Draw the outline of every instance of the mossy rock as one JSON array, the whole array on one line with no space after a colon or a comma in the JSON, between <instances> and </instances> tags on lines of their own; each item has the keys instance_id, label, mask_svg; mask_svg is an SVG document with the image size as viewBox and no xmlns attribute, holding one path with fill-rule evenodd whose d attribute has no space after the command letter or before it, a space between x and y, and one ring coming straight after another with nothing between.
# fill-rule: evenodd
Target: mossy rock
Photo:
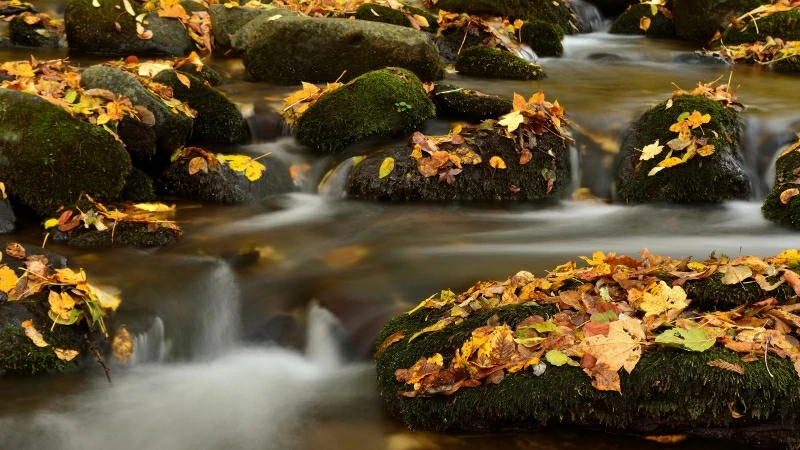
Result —
<instances>
[{"instance_id":1,"label":"mossy rock","mask_svg":"<svg viewBox=\"0 0 800 450\"><path fill-rule=\"evenodd\" d=\"M198 69L198 66L192 63L186 63L175 69L180 72L192 75L206 82L212 86L218 86L222 84L223 80L220 74L206 65L204 65Z\"/></svg>"},{"instance_id":2,"label":"mossy rock","mask_svg":"<svg viewBox=\"0 0 800 450\"><path fill-rule=\"evenodd\" d=\"M532 80L537 80L545 77L545 73L540 66L529 62L509 52L483 47L473 47L461 52L457 59L455 67L458 72L464 75L493 78Z\"/></svg>"},{"instance_id":3,"label":"mossy rock","mask_svg":"<svg viewBox=\"0 0 800 450\"><path fill-rule=\"evenodd\" d=\"M745 441L752 444L798 445L800 438L795 430L800 418L800 397L793 394L800 388L800 381L789 360L771 356L753 363L742 363L740 355L726 349L716 348L700 353L668 349L647 351L631 374L621 373L621 392L599 391L592 387L590 378L578 367L548 365L542 376L535 376L530 369L506 376L499 384L461 389L451 396L405 398L397 394L406 387L395 380L394 370L411 367L419 358L441 353L446 366L474 328L485 325L491 316L497 315L500 323L514 327L525 318L535 314L551 318L557 311L553 308L520 305L503 307L474 314L458 325L450 325L442 331L426 333L410 343L405 339L388 347L375 361L380 393L390 412L412 429L469 433L536 430L546 427L581 427L644 435L662 435L681 434ZM427 309L410 314L402 314L392 319L383 327L377 339L378 345L400 329L406 337L435 322L439 317ZM710 361L721 360L742 365L745 373L741 375L707 366ZM744 415L743 419L733 419L728 407L731 402Z\"/></svg>"},{"instance_id":4,"label":"mossy rock","mask_svg":"<svg viewBox=\"0 0 800 450\"><path fill-rule=\"evenodd\" d=\"M181 113L176 113L159 98L149 91L134 77L118 69L106 66L92 66L82 73L81 86L87 89L95 88L106 89L116 94L128 97L134 105L141 105L151 111L155 117L154 131L156 132L158 149L169 156L179 148L185 145L193 126L193 119Z\"/></svg>"},{"instance_id":5,"label":"mossy rock","mask_svg":"<svg viewBox=\"0 0 800 450\"><path fill-rule=\"evenodd\" d=\"M490 34L482 30L476 29L455 28L449 29L436 38L435 42L439 50L441 58L448 63L455 63L460 53L467 49L484 45L486 39L490 38Z\"/></svg>"},{"instance_id":6,"label":"mossy rock","mask_svg":"<svg viewBox=\"0 0 800 450\"><path fill-rule=\"evenodd\" d=\"M390 24L407 27L413 27L405 12L406 11L394 9L390 7L376 4L366 3L360 6L356 11L355 15L356 19ZM425 18L429 26L420 28L422 31L433 32L438 26L437 17L423 10L411 7L406 7L407 11L413 14L419 15Z\"/></svg>"},{"instance_id":7,"label":"mossy rock","mask_svg":"<svg viewBox=\"0 0 800 450\"><path fill-rule=\"evenodd\" d=\"M100 201L116 199L123 187L126 176L131 169L131 160L124 148L113 136L102 128L76 118L62 108L34 95L7 89L0 89L0 137L0 175L10 196L43 216L47 216L55 212L60 206L72 203L83 194L88 194Z\"/></svg>"},{"instance_id":8,"label":"mossy rock","mask_svg":"<svg viewBox=\"0 0 800 450\"><path fill-rule=\"evenodd\" d=\"M723 31L729 24L729 17L738 17L764 4L771 3L771 0L673 0L673 19L677 35L684 39L705 43L711 40L718 31Z\"/></svg>"},{"instance_id":9,"label":"mossy rock","mask_svg":"<svg viewBox=\"0 0 800 450\"><path fill-rule=\"evenodd\" d=\"M761 210L763 215L766 219L786 227L800 229L800 196L794 196L789 199L788 203L784 204L780 199L780 194L788 189L796 188L800 189L800 151L794 150L778 158L776 165L775 187L766 197Z\"/></svg>"},{"instance_id":10,"label":"mossy rock","mask_svg":"<svg viewBox=\"0 0 800 450\"><path fill-rule=\"evenodd\" d=\"M452 184L441 182L437 176L425 178L419 173L417 160L411 157L412 148L404 146L371 154L351 170L348 180L346 192L349 197L372 200L406 201L410 200L433 201L516 201L557 199L569 182L569 154L564 139L548 133L538 137L536 147L531 150L534 158L525 165L519 165L519 147L515 141L488 131L468 136L474 138L474 143L466 144L481 157L482 162L476 165L463 164L463 172L455 176ZM394 168L388 176L379 178L380 168L386 157L394 158ZM506 163L507 169L495 169L490 166L489 161L494 156L499 156ZM548 181L544 174L548 170L556 175L552 188L548 193ZM457 147L449 143L440 145L440 149L453 150Z\"/></svg>"},{"instance_id":11,"label":"mossy rock","mask_svg":"<svg viewBox=\"0 0 800 450\"><path fill-rule=\"evenodd\" d=\"M594 4L605 17L614 17L619 15L625 11L630 5L640 4L639 0L590 0L589 3Z\"/></svg>"},{"instance_id":12,"label":"mossy rock","mask_svg":"<svg viewBox=\"0 0 800 450\"><path fill-rule=\"evenodd\" d=\"M156 197L152 180L146 173L139 169L134 167L128 176L125 185L121 194L121 198L124 200L138 203L155 201Z\"/></svg>"},{"instance_id":13,"label":"mossy rock","mask_svg":"<svg viewBox=\"0 0 800 450\"><path fill-rule=\"evenodd\" d=\"M409 131L419 126L435 115L435 106L427 95L419 79L409 71L397 68L388 68L367 73L321 98L306 110L295 123L294 135L300 143L320 152L337 152L352 144L371 138L390 137Z\"/></svg>"},{"instance_id":14,"label":"mossy rock","mask_svg":"<svg viewBox=\"0 0 800 450\"><path fill-rule=\"evenodd\" d=\"M72 247L83 249L95 249L113 247L130 247L149 248L165 246L176 241L177 237L174 231L164 227L160 227L154 231L148 230L148 226L144 224L118 223L114 227L103 231L78 228L69 236L68 245Z\"/></svg>"},{"instance_id":15,"label":"mossy rock","mask_svg":"<svg viewBox=\"0 0 800 450\"><path fill-rule=\"evenodd\" d=\"M2 4L5 6L0 7L0 15L5 16L10 16L20 14L25 12L38 13L39 11L37 8L28 2L22 2L18 4L10 4L10 2Z\"/></svg>"},{"instance_id":16,"label":"mossy rock","mask_svg":"<svg viewBox=\"0 0 800 450\"><path fill-rule=\"evenodd\" d=\"M513 109L513 104L511 100L504 98L445 84L438 84L432 93L432 98L436 106L437 116L477 123L490 119L497 119Z\"/></svg>"},{"instance_id":17,"label":"mossy rock","mask_svg":"<svg viewBox=\"0 0 800 450\"><path fill-rule=\"evenodd\" d=\"M666 101L654 106L632 125L632 129L622 143L616 181L619 197L626 203L668 202L673 203L701 203L750 198L751 185L744 172L739 148L741 129L737 114L719 103L701 96L683 95L674 98L672 107L667 110ZM708 144L715 146L715 152L707 157L696 156L685 163L664 169L652 176L647 175L666 155L669 149L665 144L677 137L677 133L669 131L670 127L682 113L695 111L711 115L711 122L693 131L693 135L709 137ZM640 161L641 149L657 141L665 147L661 154L652 159Z\"/></svg>"},{"instance_id":18,"label":"mossy rock","mask_svg":"<svg viewBox=\"0 0 800 450\"><path fill-rule=\"evenodd\" d=\"M277 15L286 16L297 16L296 12L280 8L264 9L248 8L240 7L228 8L221 4L209 5L209 13L212 27L212 31L215 39L215 53L232 56L241 52L244 48L239 48L238 51L233 51L232 41L232 37L248 23L262 15L270 17Z\"/></svg>"},{"instance_id":19,"label":"mossy rock","mask_svg":"<svg viewBox=\"0 0 800 450\"><path fill-rule=\"evenodd\" d=\"M675 26L672 20L663 15L660 11L656 10L656 14L653 15L651 4L638 4L632 6L617 18L609 30L610 34L637 35L645 35L651 38L672 38L676 36ZM640 22L643 17L650 19L651 23L647 31L640 29Z\"/></svg>"},{"instance_id":20,"label":"mossy rock","mask_svg":"<svg viewBox=\"0 0 800 450\"><path fill-rule=\"evenodd\" d=\"M16 216L10 203L7 198L0 200L0 234L6 234L13 233L16 229Z\"/></svg>"},{"instance_id":21,"label":"mossy rock","mask_svg":"<svg viewBox=\"0 0 800 450\"><path fill-rule=\"evenodd\" d=\"M227 204L251 203L263 200L271 196L294 191L294 186L288 168L278 159L270 155L259 160L267 168L258 180L252 181L248 180L243 173L233 171L229 166L220 164L216 169L209 168L208 172L200 172L189 175L189 161L198 155L190 154L181 157L172 163L157 181L158 190L167 195L193 200Z\"/></svg>"},{"instance_id":22,"label":"mossy rock","mask_svg":"<svg viewBox=\"0 0 800 450\"><path fill-rule=\"evenodd\" d=\"M25 15L18 15L13 18L9 24L9 35L10 39L14 44L28 47L51 48L59 48L61 45L61 36L47 29L40 24L29 25L24 20Z\"/></svg>"},{"instance_id":23,"label":"mossy rock","mask_svg":"<svg viewBox=\"0 0 800 450\"><path fill-rule=\"evenodd\" d=\"M315 18L285 17L266 23L269 18L259 17L246 25L240 33L250 33L250 40L243 61L248 72L256 81L267 81L285 84L295 84L301 82L331 82L337 80L348 81L368 72L390 66L405 68L424 81L441 79L444 75L444 67L439 58L438 51L428 34L412 29L381 23L355 20Z\"/></svg>"},{"instance_id":24,"label":"mossy rock","mask_svg":"<svg viewBox=\"0 0 800 450\"><path fill-rule=\"evenodd\" d=\"M194 44L182 23L176 19L159 17L154 11L146 14L148 24L146 28L154 33L152 39L138 39L135 18L117 7L118 3L111 1L99 2L100 7L92 6L92 0L70 0L65 11L65 25L70 49L92 53L122 55L185 55L193 50ZM136 15L147 13L140 4L135 1L131 3ZM119 23L122 31L117 31L115 22Z\"/></svg>"},{"instance_id":25,"label":"mossy rock","mask_svg":"<svg viewBox=\"0 0 800 450\"><path fill-rule=\"evenodd\" d=\"M156 153L157 149L157 137L154 128L136 119L126 116L117 125L116 132L124 144L126 149L130 156L134 166L142 168L147 167Z\"/></svg>"},{"instance_id":26,"label":"mossy rock","mask_svg":"<svg viewBox=\"0 0 800 450\"><path fill-rule=\"evenodd\" d=\"M800 8L788 11L780 12L749 22L743 29L729 28L723 33L722 42L726 45L734 45L764 41L769 37L786 41L795 41L800 40Z\"/></svg>"},{"instance_id":27,"label":"mossy rock","mask_svg":"<svg viewBox=\"0 0 800 450\"><path fill-rule=\"evenodd\" d=\"M558 26L563 29L565 33L570 34L581 32L582 28L581 22L573 10L564 1L542 0L440 0L436 3L436 7L449 12L460 12L479 15L488 15L498 17L508 17L512 22L516 19L531 20L541 20Z\"/></svg>"},{"instance_id":28,"label":"mossy rock","mask_svg":"<svg viewBox=\"0 0 800 450\"><path fill-rule=\"evenodd\" d=\"M248 142L248 129L247 124L240 111L230 100L221 93L213 88L208 86L200 79L188 73L183 73L189 80L189 88L178 79L176 70L165 70L160 72L153 78L155 82L169 86L173 89L174 97L189 104L191 108L197 111L193 126L191 140L195 142L209 142L235 144Z\"/></svg>"},{"instance_id":29,"label":"mossy rock","mask_svg":"<svg viewBox=\"0 0 800 450\"><path fill-rule=\"evenodd\" d=\"M539 20L535 20L524 23L520 31L521 41L530 46L537 56L542 57L559 57L563 55L563 48L562 41L564 37L564 33L562 29L547 22Z\"/></svg>"},{"instance_id":30,"label":"mossy rock","mask_svg":"<svg viewBox=\"0 0 800 450\"><path fill-rule=\"evenodd\" d=\"M771 64L771 66L775 72L790 73L800 73L800 56L791 56L791 57L779 60Z\"/></svg>"}]
</instances>

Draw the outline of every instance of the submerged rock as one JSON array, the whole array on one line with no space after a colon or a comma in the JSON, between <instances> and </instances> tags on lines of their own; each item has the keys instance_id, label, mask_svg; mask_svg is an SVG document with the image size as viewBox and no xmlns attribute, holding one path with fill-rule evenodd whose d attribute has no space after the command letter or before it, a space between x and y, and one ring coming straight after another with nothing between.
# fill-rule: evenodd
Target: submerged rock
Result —
<instances>
[{"instance_id":1,"label":"submerged rock","mask_svg":"<svg viewBox=\"0 0 800 450\"><path fill-rule=\"evenodd\" d=\"M704 43L710 41L717 32L721 32L730 24L729 17L739 17L763 4L771 3L771 0L674 0L672 9L675 28L678 36L685 39Z\"/></svg>"},{"instance_id":2,"label":"submerged rock","mask_svg":"<svg viewBox=\"0 0 800 450\"><path fill-rule=\"evenodd\" d=\"M651 4L638 4L630 7L617 18L609 30L610 34L641 35L645 35L651 38L671 38L676 35L675 26L672 20L666 17L660 10L656 9L655 15ZM651 20L647 30L642 29L641 24L643 19Z\"/></svg>"},{"instance_id":3,"label":"submerged rock","mask_svg":"<svg viewBox=\"0 0 800 450\"><path fill-rule=\"evenodd\" d=\"M97 199L115 199L120 194L126 177L131 168L131 160L124 148L113 136L102 128L74 117L61 107L34 95L8 89L0 89L0 106L4 112L0 124L0 179L5 183L8 193L11 197L42 215L53 214L60 206L72 203L82 194L88 194Z\"/></svg>"},{"instance_id":4,"label":"submerged rock","mask_svg":"<svg viewBox=\"0 0 800 450\"><path fill-rule=\"evenodd\" d=\"M337 152L349 145L369 138L390 137L413 129L435 115L435 107L427 95L419 79L412 72L399 68L388 68L367 73L353 80L349 83L322 97L304 112L295 123L294 134L299 143L321 152Z\"/></svg>"},{"instance_id":5,"label":"submerged rock","mask_svg":"<svg viewBox=\"0 0 800 450\"><path fill-rule=\"evenodd\" d=\"M189 104L191 108L197 111L193 126L192 141L236 144L248 141L248 131L247 124L238 108L226 97L220 92L211 87L205 85L203 81L188 73L183 73L189 81L189 87L183 84L175 70L163 70L153 78L155 82L169 86L173 89L174 97Z\"/></svg>"},{"instance_id":6,"label":"submerged rock","mask_svg":"<svg viewBox=\"0 0 800 450\"><path fill-rule=\"evenodd\" d=\"M233 51L232 37L251 21L263 15L270 17L278 15L283 16L297 16L296 12L280 8L265 9L238 7L229 8L222 4L209 5L209 14L211 22L212 30L215 40L215 52L230 55L239 53L245 49L239 47L238 51Z\"/></svg>"},{"instance_id":7,"label":"submerged rock","mask_svg":"<svg viewBox=\"0 0 800 450\"><path fill-rule=\"evenodd\" d=\"M444 69L439 59L437 48L426 33L408 28L380 23L354 20L288 17L270 21L268 17L259 17L246 25L241 32L250 35L243 61L248 73L257 81L269 81L284 84L295 84L301 82L331 82L339 79L347 81L370 71L392 66L405 68L423 80L438 80L444 76Z\"/></svg>"},{"instance_id":8,"label":"submerged rock","mask_svg":"<svg viewBox=\"0 0 800 450\"><path fill-rule=\"evenodd\" d=\"M779 156L776 163L775 186L765 199L761 209L763 216L767 219L783 226L800 229L800 146L796 143Z\"/></svg>"},{"instance_id":9,"label":"submerged rock","mask_svg":"<svg viewBox=\"0 0 800 450\"><path fill-rule=\"evenodd\" d=\"M674 97L672 106L667 109L667 102L663 102L650 109L632 125L632 129L622 143L617 171L617 189L619 197L626 203L662 202L681 203L716 202L735 199L747 199L751 192L751 185L744 172L742 160L739 150L741 129L736 112L707 97L686 94ZM686 153L671 155L676 165L659 167L670 151L669 143L679 137L679 133L669 130L682 114L688 115L694 113L710 115L710 121L693 130L692 136L707 140L707 144L713 146L713 153L708 156L701 156L699 152L683 163L678 162ZM644 148L652 144L664 146L661 152L649 159L642 158Z\"/></svg>"},{"instance_id":10,"label":"submerged rock","mask_svg":"<svg viewBox=\"0 0 800 450\"><path fill-rule=\"evenodd\" d=\"M436 3L436 7L449 12L460 12L478 15L488 15L496 17L507 17L512 20L518 19L529 20L541 20L559 26L566 34L573 34L581 31L582 25L574 11L569 7L567 2L547 0L497 0L493 1L479 0L440 0Z\"/></svg>"},{"instance_id":11,"label":"submerged rock","mask_svg":"<svg viewBox=\"0 0 800 450\"><path fill-rule=\"evenodd\" d=\"M776 61L771 65L774 71L778 72L789 73L800 73L800 56L795 55L787 58Z\"/></svg>"},{"instance_id":12,"label":"submerged rock","mask_svg":"<svg viewBox=\"0 0 800 450\"><path fill-rule=\"evenodd\" d=\"M511 100L496 96L484 94L480 92L461 88L447 84L438 84L431 95L437 109L437 116L477 123L490 119L496 119L512 110L513 105Z\"/></svg>"},{"instance_id":13,"label":"submerged rock","mask_svg":"<svg viewBox=\"0 0 800 450\"><path fill-rule=\"evenodd\" d=\"M733 27L728 28L722 35L722 42L727 45L749 44L759 41L765 42L769 37L786 41L795 41L800 40L800 8L787 11L779 12L748 22L740 29Z\"/></svg>"},{"instance_id":14,"label":"submerged rock","mask_svg":"<svg viewBox=\"0 0 800 450\"><path fill-rule=\"evenodd\" d=\"M520 37L522 42L530 46L537 56L542 57L559 57L563 55L563 48L562 41L564 38L564 33L562 29L545 21L539 20L532 20L524 23L520 31Z\"/></svg>"},{"instance_id":15,"label":"submerged rock","mask_svg":"<svg viewBox=\"0 0 800 450\"><path fill-rule=\"evenodd\" d=\"M100 7L94 7L91 0L70 0L65 11L65 25L70 48L92 53L123 55L185 55L192 51L194 45L183 24L176 19L159 17L154 11L149 13L136 1L130 2L136 15L146 13L147 29L154 34L151 39L142 39L138 37L135 18L118 8L118 4L112 1L99 1ZM116 27L115 22L120 24L120 31Z\"/></svg>"},{"instance_id":16,"label":"submerged rock","mask_svg":"<svg viewBox=\"0 0 800 450\"><path fill-rule=\"evenodd\" d=\"M536 80L546 77L540 66L529 62L508 52L484 47L473 47L461 52L456 62L455 68L461 74L481 77L511 79Z\"/></svg>"}]
</instances>

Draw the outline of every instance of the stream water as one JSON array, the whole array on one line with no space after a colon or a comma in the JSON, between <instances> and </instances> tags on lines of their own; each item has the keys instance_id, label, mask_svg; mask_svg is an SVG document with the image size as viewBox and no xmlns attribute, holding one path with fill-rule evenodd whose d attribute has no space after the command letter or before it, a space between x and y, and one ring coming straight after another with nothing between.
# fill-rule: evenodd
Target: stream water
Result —
<instances>
[{"instance_id":1,"label":"stream water","mask_svg":"<svg viewBox=\"0 0 800 450\"><path fill-rule=\"evenodd\" d=\"M370 359L375 333L388 318L442 288L464 289L479 279L503 278L522 269L536 272L597 249L633 254L644 248L675 257L723 252L767 255L800 245L800 237L761 219L760 202L771 183L774 157L800 130L798 79L750 67L736 67L731 74L741 101L752 108L744 114L745 134L742 151L757 191L752 201L700 207L626 206L566 199L560 205L438 204L377 204L341 198L349 157L388 143L371 143L340 157L310 157L288 136L271 111L293 89L249 82L239 61L213 60L209 63L230 78L222 89L247 112L255 141L235 151L310 164L298 192L252 206L218 207L180 201L177 216L186 236L177 244L157 251L115 249L95 253L54 246L95 279L122 289L123 305L118 315L135 331L136 354L126 365L112 365L113 384L108 384L99 365L66 375L0 379L0 449L114 450L339 449L431 450L436 449L570 449L591 446L598 449L651 449L660 445L628 437L569 432L491 436L448 436L409 432L383 414ZM539 82L496 81L449 75L447 82L493 94L529 96L541 86L549 99L558 99L582 134L577 141L573 187L588 187L599 198L612 198L613 162L621 133L647 107L664 99L676 84L684 88L730 75L731 68L679 62L695 49L678 42L614 36L598 31L566 38L564 58L539 60L551 77ZM674 448L736 448L732 445L687 440ZM28 243L41 243L39 231L22 229L14 238ZM31 51L1 50L2 60L26 59ZM425 132L447 131L449 124L433 120ZM43 8L63 12L63 2L44 1ZM64 57L67 53L35 51L36 58ZM100 59L73 55L71 61L85 65ZM240 253L249 251L260 256L246 265ZM588 6L585 17L600 16Z\"/></svg>"}]
</instances>

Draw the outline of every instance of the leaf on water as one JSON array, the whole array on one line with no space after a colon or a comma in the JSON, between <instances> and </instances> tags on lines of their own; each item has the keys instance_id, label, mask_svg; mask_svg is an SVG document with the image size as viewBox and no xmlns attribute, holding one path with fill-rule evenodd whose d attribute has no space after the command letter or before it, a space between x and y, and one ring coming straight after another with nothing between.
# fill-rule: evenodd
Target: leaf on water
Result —
<instances>
[{"instance_id":1,"label":"leaf on water","mask_svg":"<svg viewBox=\"0 0 800 450\"><path fill-rule=\"evenodd\" d=\"M111 347L113 354L117 360L124 364L132 357L134 350L134 346L132 338L127 328L123 325L117 331L112 341Z\"/></svg>"},{"instance_id":2,"label":"leaf on water","mask_svg":"<svg viewBox=\"0 0 800 450\"><path fill-rule=\"evenodd\" d=\"M404 338L404 334L405 330L399 330L388 337L383 341L377 350L375 354L376 358L380 356L389 346L400 341Z\"/></svg>"},{"instance_id":3,"label":"leaf on water","mask_svg":"<svg viewBox=\"0 0 800 450\"><path fill-rule=\"evenodd\" d=\"M37 330L33 324L32 320L27 320L23 322L22 321L21 326L24 330L25 335L38 347L42 347L41 348L49 346L49 345L44 339L41 333Z\"/></svg>"},{"instance_id":4,"label":"leaf on water","mask_svg":"<svg viewBox=\"0 0 800 450\"><path fill-rule=\"evenodd\" d=\"M23 246L18 243L12 243L14 242L6 244L5 251L7 255L16 259L23 260L26 256L26 252Z\"/></svg>"},{"instance_id":5,"label":"leaf on water","mask_svg":"<svg viewBox=\"0 0 800 450\"><path fill-rule=\"evenodd\" d=\"M0 266L0 290L6 293L10 293L12 289L14 289L19 279L16 274L11 268L6 265L2 265L4 266Z\"/></svg>"},{"instance_id":6,"label":"leaf on water","mask_svg":"<svg viewBox=\"0 0 800 450\"><path fill-rule=\"evenodd\" d=\"M67 349L53 348L54 352L59 359L65 361L70 361L79 355L79 351L75 350Z\"/></svg>"},{"instance_id":7,"label":"leaf on water","mask_svg":"<svg viewBox=\"0 0 800 450\"><path fill-rule=\"evenodd\" d=\"M738 364L734 364L720 359L708 362L708 366L715 367L729 371L740 375L744 375L744 369Z\"/></svg>"},{"instance_id":8,"label":"leaf on water","mask_svg":"<svg viewBox=\"0 0 800 450\"><path fill-rule=\"evenodd\" d=\"M507 168L506 164L502 158L498 156L494 156L490 158L489 164L492 168L499 169L505 169Z\"/></svg>"},{"instance_id":9,"label":"leaf on water","mask_svg":"<svg viewBox=\"0 0 800 450\"><path fill-rule=\"evenodd\" d=\"M189 78L185 75L177 71L176 75L181 84L182 84L187 88L191 88L191 83Z\"/></svg>"},{"instance_id":10,"label":"leaf on water","mask_svg":"<svg viewBox=\"0 0 800 450\"><path fill-rule=\"evenodd\" d=\"M640 156L640 160L649 160L660 154L665 146L659 145L659 139L655 143L647 145L642 149L642 153Z\"/></svg>"},{"instance_id":11,"label":"leaf on water","mask_svg":"<svg viewBox=\"0 0 800 450\"><path fill-rule=\"evenodd\" d=\"M645 16L641 16L639 24L639 28L646 32L648 31L651 25L651 19Z\"/></svg>"},{"instance_id":12,"label":"leaf on water","mask_svg":"<svg viewBox=\"0 0 800 450\"><path fill-rule=\"evenodd\" d=\"M798 195L800 195L800 189L796 188L791 188L783 191L780 195L780 200L782 204L786 205L790 202L792 198Z\"/></svg>"},{"instance_id":13,"label":"leaf on water","mask_svg":"<svg viewBox=\"0 0 800 450\"><path fill-rule=\"evenodd\" d=\"M388 176L393 172L395 165L395 161L393 157L388 157L383 160L380 166L379 171L379 178L382 179Z\"/></svg>"}]
</instances>

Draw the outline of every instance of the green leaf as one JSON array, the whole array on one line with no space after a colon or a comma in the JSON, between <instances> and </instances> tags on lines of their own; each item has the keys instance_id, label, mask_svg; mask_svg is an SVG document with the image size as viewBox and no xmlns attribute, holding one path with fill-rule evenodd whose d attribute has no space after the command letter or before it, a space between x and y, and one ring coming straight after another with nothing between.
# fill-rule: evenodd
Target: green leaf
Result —
<instances>
[{"instance_id":1,"label":"green leaf","mask_svg":"<svg viewBox=\"0 0 800 450\"><path fill-rule=\"evenodd\" d=\"M538 332L541 333L551 332L558 331L558 327L554 323L550 321L545 321L547 322L538 323L530 325L529 328L532 328Z\"/></svg>"},{"instance_id":2,"label":"green leaf","mask_svg":"<svg viewBox=\"0 0 800 450\"><path fill-rule=\"evenodd\" d=\"M609 323L618 320L617 314L613 310L609 310L603 313L596 313L591 316L590 321L592 322L605 323Z\"/></svg>"},{"instance_id":3,"label":"green leaf","mask_svg":"<svg viewBox=\"0 0 800 450\"><path fill-rule=\"evenodd\" d=\"M665 332L655 338L655 343L666 346L680 348L684 350L698 352L704 352L716 344L716 336L710 336L704 328L696 328L691 330L687 330L682 328L674 328Z\"/></svg>"},{"instance_id":4,"label":"green leaf","mask_svg":"<svg viewBox=\"0 0 800 450\"><path fill-rule=\"evenodd\" d=\"M656 16L657 12L658 12L658 8L656 4L652 4L651 7L651 14L652 16Z\"/></svg>"},{"instance_id":5,"label":"green leaf","mask_svg":"<svg viewBox=\"0 0 800 450\"><path fill-rule=\"evenodd\" d=\"M65 95L64 100L69 103L74 103L77 98L77 91L73 90L68 90Z\"/></svg>"},{"instance_id":6,"label":"green leaf","mask_svg":"<svg viewBox=\"0 0 800 450\"><path fill-rule=\"evenodd\" d=\"M384 178L391 174L394 169L395 164L395 160L391 157L386 157L383 161L379 169L379 178Z\"/></svg>"},{"instance_id":7,"label":"green leaf","mask_svg":"<svg viewBox=\"0 0 800 450\"><path fill-rule=\"evenodd\" d=\"M690 116L690 113L688 112L683 112L682 114L678 116L677 121L679 122L686 119Z\"/></svg>"},{"instance_id":8,"label":"green leaf","mask_svg":"<svg viewBox=\"0 0 800 450\"><path fill-rule=\"evenodd\" d=\"M56 323L62 325L71 325L77 322L83 315L83 311L81 310L73 309L70 314L69 319L62 319L51 310L48 310L48 317Z\"/></svg>"},{"instance_id":9,"label":"green leaf","mask_svg":"<svg viewBox=\"0 0 800 450\"><path fill-rule=\"evenodd\" d=\"M568 363L569 359L564 353L558 350L551 350L546 353L545 358L551 365L559 367L564 365Z\"/></svg>"}]
</instances>

